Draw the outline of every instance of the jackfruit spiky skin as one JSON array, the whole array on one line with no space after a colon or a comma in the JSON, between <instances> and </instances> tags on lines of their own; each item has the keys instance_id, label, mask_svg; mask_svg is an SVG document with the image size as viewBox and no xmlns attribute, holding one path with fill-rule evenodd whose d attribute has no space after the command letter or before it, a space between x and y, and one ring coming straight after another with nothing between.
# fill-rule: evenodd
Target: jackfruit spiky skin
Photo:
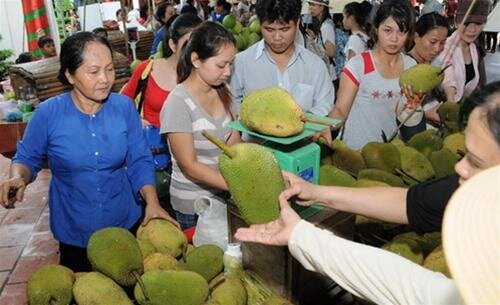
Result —
<instances>
[{"instance_id":1,"label":"jackfruit spiky skin","mask_svg":"<svg viewBox=\"0 0 500 305\"><path fill-rule=\"evenodd\" d=\"M441 122L446 122L446 121L458 123L460 106L458 103L450 101L445 101L447 102L442 103L437 110L437 112Z\"/></svg>"},{"instance_id":2,"label":"jackfruit spiky skin","mask_svg":"<svg viewBox=\"0 0 500 305\"><path fill-rule=\"evenodd\" d=\"M441 73L442 68L428 64L418 64L411 67L402 72L399 79L400 86L407 85L411 85L413 92L418 93L426 93L432 90L441 84L444 78L444 73Z\"/></svg>"},{"instance_id":3,"label":"jackfruit spiky skin","mask_svg":"<svg viewBox=\"0 0 500 305\"><path fill-rule=\"evenodd\" d=\"M399 147L398 149L400 153L401 161L401 170L407 175L416 180L420 182L427 180L435 176L435 173L431 163L425 156L417 150L412 147L407 146L405 147Z\"/></svg>"},{"instance_id":4,"label":"jackfruit spiky skin","mask_svg":"<svg viewBox=\"0 0 500 305\"><path fill-rule=\"evenodd\" d=\"M224 276L214 278L209 284L210 287L212 287L210 299L205 305L211 304L213 305L217 304L224 305L247 305L247 294L246 290L241 281L238 277L232 276L226 276L222 275Z\"/></svg>"},{"instance_id":5,"label":"jackfruit spiky skin","mask_svg":"<svg viewBox=\"0 0 500 305\"><path fill-rule=\"evenodd\" d=\"M193 251L196 247L195 246L191 244L187 244L186 255L187 255Z\"/></svg>"},{"instance_id":6,"label":"jackfruit spiky skin","mask_svg":"<svg viewBox=\"0 0 500 305\"><path fill-rule=\"evenodd\" d=\"M224 267L223 262L223 257L224 251L218 247L219 246L208 244L197 246L186 258L185 265L185 269L191 271L198 273L202 276L208 281L212 280L216 276L221 273Z\"/></svg>"},{"instance_id":7,"label":"jackfruit spiky skin","mask_svg":"<svg viewBox=\"0 0 500 305\"><path fill-rule=\"evenodd\" d=\"M64 266L58 265L47 265L41 267L32 274L27 284L27 289L28 305L70 305L73 298L72 291L72 287L75 280L75 277L72 270Z\"/></svg>"},{"instance_id":8,"label":"jackfruit spiky skin","mask_svg":"<svg viewBox=\"0 0 500 305\"><path fill-rule=\"evenodd\" d=\"M414 232L408 232L406 233L402 233L395 236L392 240L405 239L412 240L418 243L422 251L424 256L428 255L431 251L441 244L441 232L433 232L427 233L420 235Z\"/></svg>"},{"instance_id":9,"label":"jackfruit spiky skin","mask_svg":"<svg viewBox=\"0 0 500 305\"><path fill-rule=\"evenodd\" d=\"M131 232L125 229L117 227L109 227L97 231L92 234L88 242L87 253L88 258L94 270L98 271L111 278L121 285L126 286L133 286L136 282L135 272L138 276L143 273L143 261L142 254L137 241Z\"/></svg>"},{"instance_id":10,"label":"jackfruit spiky skin","mask_svg":"<svg viewBox=\"0 0 500 305\"><path fill-rule=\"evenodd\" d=\"M319 172L319 185L336 186L342 186L349 187L354 184L355 180L352 176L334 166L330 165L321 165Z\"/></svg>"},{"instance_id":11,"label":"jackfruit spiky skin","mask_svg":"<svg viewBox=\"0 0 500 305\"><path fill-rule=\"evenodd\" d=\"M436 151L441 149L443 145L443 141L438 131L432 130L426 130L413 135L407 143L407 145L414 148L428 157L432 151Z\"/></svg>"},{"instance_id":12,"label":"jackfruit spiky skin","mask_svg":"<svg viewBox=\"0 0 500 305\"><path fill-rule=\"evenodd\" d=\"M257 144L249 143L241 143L230 146L236 157L232 158L223 153L219 156L219 168L228 186L230 192L239 210L240 214L247 224L259 224L268 222L277 219L279 215L279 203L278 199L279 195L285 188L284 180L278 163L273 154L263 147Z\"/></svg>"},{"instance_id":13,"label":"jackfruit spiky skin","mask_svg":"<svg viewBox=\"0 0 500 305\"><path fill-rule=\"evenodd\" d=\"M366 164L368 168L377 168L386 171L390 173L394 173L396 169L401 167L400 155L396 145L389 143L369 142L362 148L361 153Z\"/></svg>"},{"instance_id":14,"label":"jackfruit spiky skin","mask_svg":"<svg viewBox=\"0 0 500 305\"><path fill-rule=\"evenodd\" d=\"M460 157L466 152L465 141L465 135L462 133L454 133L444 137L443 142L443 148L447 148L459 157Z\"/></svg>"},{"instance_id":15,"label":"jackfruit spiky skin","mask_svg":"<svg viewBox=\"0 0 500 305\"><path fill-rule=\"evenodd\" d=\"M366 179L359 179L355 181L355 183L351 186L354 187L390 187L390 185L384 182Z\"/></svg>"},{"instance_id":16,"label":"jackfruit spiky skin","mask_svg":"<svg viewBox=\"0 0 500 305\"><path fill-rule=\"evenodd\" d=\"M73 292L77 305L134 305L128 297L125 291L115 282L113 280L98 272L90 272L77 278L73 287Z\"/></svg>"},{"instance_id":17,"label":"jackfruit spiky skin","mask_svg":"<svg viewBox=\"0 0 500 305\"><path fill-rule=\"evenodd\" d=\"M147 301L138 283L134 289L134 295L138 303L142 305L200 305L204 303L209 294L209 289L207 281L203 277L196 273L191 271L157 270L144 273L141 277L147 291L149 299Z\"/></svg>"},{"instance_id":18,"label":"jackfruit spiky skin","mask_svg":"<svg viewBox=\"0 0 500 305\"><path fill-rule=\"evenodd\" d=\"M304 128L304 122L300 119L304 114L302 109L288 92L278 87L269 87L253 91L243 99L239 110L240 120L248 129L264 134L279 137L288 137L300 133Z\"/></svg>"},{"instance_id":19,"label":"jackfruit spiky skin","mask_svg":"<svg viewBox=\"0 0 500 305\"><path fill-rule=\"evenodd\" d=\"M165 253L156 252L149 255L145 258L143 262L144 268L144 272L155 270L183 270L184 268L181 262L177 261L174 257L170 255Z\"/></svg>"},{"instance_id":20,"label":"jackfruit spiky skin","mask_svg":"<svg viewBox=\"0 0 500 305\"><path fill-rule=\"evenodd\" d=\"M382 249L392 252L408 259L417 264L421 265L423 261L423 252L418 243L415 241L407 239L397 239L383 245Z\"/></svg>"},{"instance_id":21,"label":"jackfruit spiky skin","mask_svg":"<svg viewBox=\"0 0 500 305\"><path fill-rule=\"evenodd\" d=\"M428 158L434 170L436 178L440 178L455 173L454 167L458 160L457 155L447 148L443 148L440 150L432 152Z\"/></svg>"},{"instance_id":22,"label":"jackfruit spiky skin","mask_svg":"<svg viewBox=\"0 0 500 305\"><path fill-rule=\"evenodd\" d=\"M272 295L274 296L270 296L263 304L264 305L293 305L292 303L278 295Z\"/></svg>"},{"instance_id":23,"label":"jackfruit spiky skin","mask_svg":"<svg viewBox=\"0 0 500 305\"><path fill-rule=\"evenodd\" d=\"M187 244L187 238L181 230L167 220L161 219L151 219L146 226L140 226L137 232L137 239L145 239L152 243L158 253L159 252L169 254L174 257L178 257L181 255L184 248Z\"/></svg>"},{"instance_id":24,"label":"jackfruit spiky skin","mask_svg":"<svg viewBox=\"0 0 500 305\"><path fill-rule=\"evenodd\" d=\"M433 271L440 272L442 273L449 278L451 278L451 274L450 272L445 258L444 251L443 247L441 245L437 247L424 259L423 266Z\"/></svg>"},{"instance_id":25,"label":"jackfruit spiky skin","mask_svg":"<svg viewBox=\"0 0 500 305\"><path fill-rule=\"evenodd\" d=\"M394 139L389 143L393 143L391 144L398 146L402 147L400 146L405 146L405 143L400 139L396 138Z\"/></svg>"},{"instance_id":26,"label":"jackfruit spiky skin","mask_svg":"<svg viewBox=\"0 0 500 305\"><path fill-rule=\"evenodd\" d=\"M152 254L156 252L156 250L154 246L150 241L143 239L137 239L142 255L143 258L145 258Z\"/></svg>"},{"instance_id":27,"label":"jackfruit spiky skin","mask_svg":"<svg viewBox=\"0 0 500 305\"><path fill-rule=\"evenodd\" d=\"M350 174L357 175L359 171L367 167L364 159L361 153L358 151L353 150L345 146L337 145L332 154L332 164L340 169L345 171Z\"/></svg>"},{"instance_id":28,"label":"jackfruit spiky skin","mask_svg":"<svg viewBox=\"0 0 500 305\"><path fill-rule=\"evenodd\" d=\"M389 184L391 186L402 187L406 187L406 185L401 178L395 175L380 169L371 168L369 169L365 169L361 170L358 174L358 179L365 179L379 181Z\"/></svg>"}]
</instances>

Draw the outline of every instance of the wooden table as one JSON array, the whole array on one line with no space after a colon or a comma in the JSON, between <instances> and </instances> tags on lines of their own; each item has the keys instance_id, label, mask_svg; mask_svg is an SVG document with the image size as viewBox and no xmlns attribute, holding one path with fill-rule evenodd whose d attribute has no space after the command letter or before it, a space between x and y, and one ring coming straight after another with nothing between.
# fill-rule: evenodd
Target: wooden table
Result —
<instances>
[{"instance_id":1,"label":"wooden table","mask_svg":"<svg viewBox=\"0 0 500 305\"><path fill-rule=\"evenodd\" d=\"M0 121L0 153L12 153L16 151L16 146L18 141L21 140L27 123L25 122L12 122Z\"/></svg>"}]
</instances>

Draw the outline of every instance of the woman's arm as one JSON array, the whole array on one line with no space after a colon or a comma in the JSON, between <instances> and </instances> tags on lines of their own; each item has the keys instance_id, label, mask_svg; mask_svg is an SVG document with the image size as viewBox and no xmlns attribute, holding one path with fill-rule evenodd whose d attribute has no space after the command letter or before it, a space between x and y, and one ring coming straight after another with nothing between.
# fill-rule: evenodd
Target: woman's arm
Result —
<instances>
[{"instance_id":1,"label":"woman's arm","mask_svg":"<svg viewBox=\"0 0 500 305\"><path fill-rule=\"evenodd\" d=\"M205 185L223 190L227 190L228 188L221 174L218 170L211 167L198 161L194 145L193 135L190 133L168 133L167 136L170 146L171 152L177 161L180 168L183 174Z\"/></svg>"},{"instance_id":2,"label":"woman's arm","mask_svg":"<svg viewBox=\"0 0 500 305\"><path fill-rule=\"evenodd\" d=\"M156 189L153 185L144 185L140 191L141 195L146 203L146 208L144 218L142 225L146 225L151 219L157 218L161 218L171 222L179 228L179 224L171 217L169 213L164 210L161 206L159 202L157 194Z\"/></svg>"}]
</instances>

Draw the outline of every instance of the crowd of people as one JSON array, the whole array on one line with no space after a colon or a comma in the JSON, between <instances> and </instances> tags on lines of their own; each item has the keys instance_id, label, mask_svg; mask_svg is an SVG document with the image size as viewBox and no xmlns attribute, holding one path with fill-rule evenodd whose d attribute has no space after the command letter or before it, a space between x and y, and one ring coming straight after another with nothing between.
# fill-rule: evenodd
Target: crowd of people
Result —
<instances>
[{"instance_id":1,"label":"crowd of people","mask_svg":"<svg viewBox=\"0 0 500 305\"><path fill-rule=\"evenodd\" d=\"M500 82L485 83L480 71L482 60L479 39L492 5L488 0L457 0L450 25L450 10L434 0L425 0L418 12L410 1L392 0L347 3L340 14L330 15L330 0L272 0L242 1L233 6L222 0L217 0L210 6L198 1L175 3L158 1L155 17L158 23L151 54L157 54L160 47L162 56L142 61L120 93L110 93L115 76L111 47L102 32L75 32L61 45L59 81L72 87L71 91L46 100L38 106L13 159L9 178L0 183L0 205L7 206L22 199L27 185L34 180L46 158L52 173L49 199L52 232L60 243L61 263L77 271L88 271L90 266L84 252L89 236L102 227L119 226L133 231L154 217L165 218L184 230L197 225L194 200L203 196L216 197L223 201L228 198L228 187L217 167L219 150L201 134L206 130L230 145L253 139L229 128L227 124L237 119L240 102L252 91L276 85L290 92L305 112L339 119L344 122L341 132L327 129L313 138L324 137L327 141L338 136L352 149L359 149L369 142L380 142L398 128L400 105L413 102L416 92L399 86L399 77L404 70L421 63L446 67L440 95L429 97L414 133L428 128L427 120L437 121L436 108L444 101L466 104L469 111L460 114L468 117L465 133L466 154L455 166L457 174L415 185L409 188L381 187L357 189L313 185L290 173L283 173L289 187L281 195L281 218L269 224L238 230L236 239L275 245L288 245L292 254L307 268L327 275L355 294L378 303L458 303L467 301L451 279L424 270L409 262L378 250L352 243L320 230L300 219L285 201L293 197L299 205L317 204L394 223L408 224L420 233L440 231L448 202L461 184L481 171L500 165ZM162 208L156 193L152 156L143 135L143 128L150 125L159 129L169 148L172 164L170 192L171 215ZM259 20L262 39L242 52L237 53L235 38L220 22L232 11L246 25L252 19ZM47 57L55 55L54 43L48 37L39 44ZM485 185L485 191L497 190L491 185ZM308 5L308 14L304 15L303 4ZM381 269L390 271L380 278Z\"/></svg>"}]
</instances>

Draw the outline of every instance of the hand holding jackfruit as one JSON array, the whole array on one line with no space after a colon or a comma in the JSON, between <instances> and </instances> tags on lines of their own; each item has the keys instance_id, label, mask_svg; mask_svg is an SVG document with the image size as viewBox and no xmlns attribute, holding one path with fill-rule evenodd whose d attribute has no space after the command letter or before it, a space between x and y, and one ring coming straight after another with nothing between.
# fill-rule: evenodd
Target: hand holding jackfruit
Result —
<instances>
[{"instance_id":1,"label":"hand holding jackfruit","mask_svg":"<svg viewBox=\"0 0 500 305\"><path fill-rule=\"evenodd\" d=\"M158 253L159 252L169 254L174 257L179 257L187 244L187 239L183 232L169 221L162 219L151 219L146 226L140 226L137 232L137 238L147 240L152 243Z\"/></svg>"},{"instance_id":2,"label":"hand holding jackfruit","mask_svg":"<svg viewBox=\"0 0 500 305\"><path fill-rule=\"evenodd\" d=\"M102 305L134 305L125 292L116 282L99 272L89 272L77 278L73 287L73 292L77 305L93 305L97 304Z\"/></svg>"},{"instance_id":3,"label":"hand holding jackfruit","mask_svg":"<svg viewBox=\"0 0 500 305\"><path fill-rule=\"evenodd\" d=\"M295 100L291 94L284 90L278 87L270 87L262 89L256 90L252 92L244 98L241 104L239 112L241 122L249 129L267 135L281 137L288 137L298 134L304 130L304 121L309 121L321 124L330 125L330 123L322 121L310 119L305 116L304 112L300 106Z\"/></svg>"},{"instance_id":4,"label":"hand holding jackfruit","mask_svg":"<svg viewBox=\"0 0 500 305\"><path fill-rule=\"evenodd\" d=\"M137 241L131 232L125 229L117 227L109 227L97 231L92 234L89 240L87 250L88 258L94 270L98 271L111 278L121 285L126 286L131 286L135 284L138 278L143 272L143 261L142 254Z\"/></svg>"},{"instance_id":5,"label":"hand holding jackfruit","mask_svg":"<svg viewBox=\"0 0 500 305\"><path fill-rule=\"evenodd\" d=\"M73 298L72 289L75 278L73 272L69 268L59 265L46 265L34 272L28 281L27 286L27 291L28 303L31 305L70 305Z\"/></svg>"},{"instance_id":6,"label":"hand holding jackfruit","mask_svg":"<svg viewBox=\"0 0 500 305\"><path fill-rule=\"evenodd\" d=\"M410 85L414 93L426 93L432 90L441 84L444 78L444 70L439 67L428 64L418 64L403 71L400 76L399 80L400 86Z\"/></svg>"},{"instance_id":7,"label":"hand holding jackfruit","mask_svg":"<svg viewBox=\"0 0 500 305\"><path fill-rule=\"evenodd\" d=\"M278 199L279 195L285 188L285 183L279 165L273 154L263 147L259 145L251 143L240 143L230 147L210 134L204 131L203 135L217 146L223 151L219 158L219 169L226 183L243 219L249 224L258 224L265 223L279 218L279 203Z\"/></svg>"}]
</instances>

